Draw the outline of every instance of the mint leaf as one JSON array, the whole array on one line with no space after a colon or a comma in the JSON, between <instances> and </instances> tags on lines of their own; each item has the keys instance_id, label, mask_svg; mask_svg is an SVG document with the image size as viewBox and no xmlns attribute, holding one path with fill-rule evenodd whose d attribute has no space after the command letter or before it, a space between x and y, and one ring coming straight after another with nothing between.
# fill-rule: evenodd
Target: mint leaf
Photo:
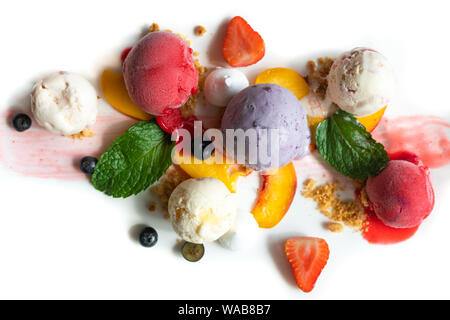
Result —
<instances>
[{"instance_id":1,"label":"mint leaf","mask_svg":"<svg viewBox=\"0 0 450 320\"><path fill-rule=\"evenodd\" d=\"M375 141L372 137L370 133L366 131L365 127L361 125L353 115L342 110L338 110L333 116L325 120L318 125L316 132L316 145L319 152L326 162L338 171L347 176L353 179L365 179L369 176L375 176L387 166L389 159L383 145Z\"/></svg>"},{"instance_id":2,"label":"mint leaf","mask_svg":"<svg viewBox=\"0 0 450 320\"><path fill-rule=\"evenodd\" d=\"M172 163L171 153L175 143L171 141L171 137L161 129L154 119L148 122L139 122L128 129L125 134L118 137L100 158L96 166L92 179L93 184L96 189L116 198L120 197L125 198L138 193L146 189L163 175Z\"/></svg>"}]
</instances>

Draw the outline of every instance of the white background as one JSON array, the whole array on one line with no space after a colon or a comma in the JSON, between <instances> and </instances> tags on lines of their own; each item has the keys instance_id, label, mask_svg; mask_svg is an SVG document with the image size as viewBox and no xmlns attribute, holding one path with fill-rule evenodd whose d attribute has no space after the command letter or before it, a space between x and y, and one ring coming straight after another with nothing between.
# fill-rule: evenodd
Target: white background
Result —
<instances>
[{"instance_id":1,"label":"white background","mask_svg":"<svg viewBox=\"0 0 450 320\"><path fill-rule=\"evenodd\" d=\"M215 244L208 245L205 257L198 263L187 263L181 256L169 223L158 214L148 212L149 191L135 198L114 200L94 190L88 182L64 182L59 180L26 178L9 171L0 165L0 298L174 298L185 299L210 298L285 299L352 298L450 298L450 257L448 250L450 175L449 167L432 171L437 199L435 211L411 240L394 246L372 246L364 242L358 233L331 234L320 225L326 220L313 210L314 204L298 195L286 218L274 229L265 232L258 246L250 252L240 253L229 252ZM188 36L204 59L218 27L233 15L243 15L267 42L266 58L249 72L250 76L267 67L290 66L302 73L307 59L324 55L334 55L357 46L371 46L388 57L396 69L399 85L397 98L386 115L435 114L450 120L450 104L448 98L450 65L448 59L450 44L448 36L450 25L448 1L224 1L41 1L1 1L0 8L1 51L0 58L0 110L6 110L30 89L32 81L49 72L62 69L81 73L96 84L102 70L109 67L118 68L121 49L133 43L143 28L154 22ZM282 240L295 235L323 236L330 244L330 260L312 293L304 294L296 287L282 249ZM134 240L132 227L138 224L149 224L158 229L160 240L153 249L142 248ZM200 23L209 30L205 37L195 40L191 30Z\"/></svg>"}]
</instances>

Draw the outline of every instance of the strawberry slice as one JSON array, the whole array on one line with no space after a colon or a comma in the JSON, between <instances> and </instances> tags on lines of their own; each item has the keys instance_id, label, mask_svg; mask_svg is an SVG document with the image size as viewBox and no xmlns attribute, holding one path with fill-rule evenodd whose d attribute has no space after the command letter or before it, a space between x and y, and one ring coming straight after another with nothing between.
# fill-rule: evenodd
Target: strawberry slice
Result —
<instances>
[{"instance_id":1,"label":"strawberry slice","mask_svg":"<svg viewBox=\"0 0 450 320\"><path fill-rule=\"evenodd\" d=\"M255 64L265 56L265 46L264 41L260 35L240 16L235 16L229 23L222 49L223 56L229 65L233 67L243 67Z\"/></svg>"},{"instance_id":2,"label":"strawberry slice","mask_svg":"<svg viewBox=\"0 0 450 320\"><path fill-rule=\"evenodd\" d=\"M298 237L287 240L285 246L285 251L295 277L297 284L302 291L307 292L311 292L322 270L327 263L329 256L329 250L328 245L325 240L319 238L303 237Z\"/></svg>"}]
</instances>

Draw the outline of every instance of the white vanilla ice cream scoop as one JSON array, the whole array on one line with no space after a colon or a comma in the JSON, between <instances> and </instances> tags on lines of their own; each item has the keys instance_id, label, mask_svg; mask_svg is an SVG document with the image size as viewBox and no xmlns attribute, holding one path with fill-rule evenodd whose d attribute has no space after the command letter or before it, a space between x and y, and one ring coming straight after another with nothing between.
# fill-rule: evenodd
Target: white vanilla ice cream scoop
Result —
<instances>
[{"instance_id":1,"label":"white vanilla ice cream scoop","mask_svg":"<svg viewBox=\"0 0 450 320\"><path fill-rule=\"evenodd\" d=\"M342 109L357 116L364 116L372 114L376 112L388 104L394 96L395 88L395 82L394 71L388 60L381 54L374 50L366 48L356 48L343 54L334 61L327 79L328 83L327 96L331 101L335 103Z\"/></svg>"},{"instance_id":2,"label":"white vanilla ice cream scoop","mask_svg":"<svg viewBox=\"0 0 450 320\"><path fill-rule=\"evenodd\" d=\"M250 249L255 245L258 240L259 234L259 228L258 224L251 213L247 211L242 210L238 210L237 215L235 222L229 231L217 240L222 246L233 251Z\"/></svg>"},{"instance_id":3,"label":"white vanilla ice cream scoop","mask_svg":"<svg viewBox=\"0 0 450 320\"><path fill-rule=\"evenodd\" d=\"M246 76L240 71L236 69L226 68L217 68L208 75L205 81L204 88L204 92L206 100L213 105L225 107L232 98L243 89L249 86L249 82Z\"/></svg>"},{"instance_id":4,"label":"white vanilla ice cream scoop","mask_svg":"<svg viewBox=\"0 0 450 320\"><path fill-rule=\"evenodd\" d=\"M79 133L95 124L97 115L97 108L98 100L96 91L92 85L84 78L78 74L63 72L55 72L35 84L32 90L31 97L31 106L34 117L39 124L55 134L70 135Z\"/></svg>"},{"instance_id":5,"label":"white vanilla ice cream scoop","mask_svg":"<svg viewBox=\"0 0 450 320\"><path fill-rule=\"evenodd\" d=\"M180 237L186 241L199 244L214 241L231 229L236 217L236 206L233 198L229 190L220 180L213 178L203 178L199 179L188 179L177 186L170 196L168 204L168 209L173 228Z\"/></svg>"}]
</instances>

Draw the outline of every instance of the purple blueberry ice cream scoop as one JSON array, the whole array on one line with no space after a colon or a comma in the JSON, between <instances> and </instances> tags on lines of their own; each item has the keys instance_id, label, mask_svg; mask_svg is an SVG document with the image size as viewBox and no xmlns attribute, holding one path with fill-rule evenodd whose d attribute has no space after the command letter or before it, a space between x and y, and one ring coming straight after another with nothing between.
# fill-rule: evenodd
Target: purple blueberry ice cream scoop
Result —
<instances>
[{"instance_id":1,"label":"purple blueberry ice cream scoop","mask_svg":"<svg viewBox=\"0 0 450 320\"><path fill-rule=\"evenodd\" d=\"M227 153L237 159L240 164L242 158L246 166L254 170L267 170L282 167L295 159L301 158L308 153L311 135L307 122L306 111L294 94L287 89L275 84L258 84L246 88L240 92L229 102L222 119L221 128L224 135L224 144ZM238 129L242 130L235 131L237 137L244 137L241 132L246 131L245 138L236 138L229 134ZM245 141L245 151L242 145L238 141Z\"/></svg>"}]
</instances>

